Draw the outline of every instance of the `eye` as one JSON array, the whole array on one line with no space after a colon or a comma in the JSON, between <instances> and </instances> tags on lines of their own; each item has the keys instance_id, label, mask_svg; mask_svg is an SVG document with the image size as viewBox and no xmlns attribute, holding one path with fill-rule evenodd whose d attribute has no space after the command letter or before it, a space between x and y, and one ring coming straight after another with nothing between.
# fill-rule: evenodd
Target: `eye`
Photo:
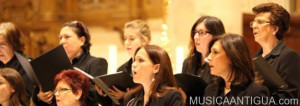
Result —
<instances>
[{"instance_id":1,"label":"eye","mask_svg":"<svg viewBox=\"0 0 300 106\"><path fill-rule=\"evenodd\" d=\"M130 40L131 41L135 40L135 38L133 37L131 37Z\"/></svg>"},{"instance_id":2,"label":"eye","mask_svg":"<svg viewBox=\"0 0 300 106\"><path fill-rule=\"evenodd\" d=\"M139 57L138 62L144 62L144 60L140 58Z\"/></svg>"}]
</instances>

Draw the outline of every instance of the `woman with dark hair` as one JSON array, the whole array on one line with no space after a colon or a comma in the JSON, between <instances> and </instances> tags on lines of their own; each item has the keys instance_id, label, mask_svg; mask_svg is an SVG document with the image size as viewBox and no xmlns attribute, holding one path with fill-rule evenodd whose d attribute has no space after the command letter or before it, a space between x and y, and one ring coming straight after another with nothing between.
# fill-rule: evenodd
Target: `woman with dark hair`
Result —
<instances>
[{"instance_id":1,"label":"woman with dark hair","mask_svg":"<svg viewBox=\"0 0 300 106\"><path fill-rule=\"evenodd\" d=\"M74 70L64 70L55 76L54 83L56 87L54 91L53 92L56 98L56 100L57 106L87 106L85 101L88 95L90 86L91 86L89 78L78 71Z\"/></svg>"},{"instance_id":2,"label":"woman with dark hair","mask_svg":"<svg viewBox=\"0 0 300 106\"><path fill-rule=\"evenodd\" d=\"M254 83L255 74L254 73L254 68L248 46L245 40L240 35L232 34L226 34L222 36L213 40L212 40L210 48L210 53L208 57L210 70L212 75L218 76L220 78L216 78L215 83L208 85L205 91L204 98L210 97L214 98L220 97L224 99L227 98L235 99L239 98L243 98L248 96L252 98L257 97L261 99L267 99L269 92L267 87ZM223 105L250 105L250 101L245 101L241 102L244 104L227 104L226 103ZM215 105L215 103L210 104L204 101L204 105ZM223 100L219 101L214 102L223 102ZM263 105L261 104L255 104L258 105Z\"/></svg>"},{"instance_id":3,"label":"woman with dark hair","mask_svg":"<svg viewBox=\"0 0 300 106\"><path fill-rule=\"evenodd\" d=\"M98 58L91 56L89 51L91 45L90 40L90 36L89 32L87 28L82 22L76 21L71 21L73 22L68 22L64 24L63 25L59 35L60 43L64 48L72 65L73 66L78 68L84 71L94 77L106 74L107 72L107 61L103 58ZM46 104L54 105L53 92L51 91L43 92L40 87L39 90L35 89L35 94L33 97L34 102L38 105L48 105ZM87 105L92 106L98 106L97 93L94 88L91 88L90 91L89 96L87 99Z\"/></svg>"},{"instance_id":4,"label":"woman with dark hair","mask_svg":"<svg viewBox=\"0 0 300 106\"><path fill-rule=\"evenodd\" d=\"M22 77L25 84L26 89L26 93L28 100L31 96L33 91L33 86L34 84L30 79L26 72L21 65L14 53L14 51L20 54L24 57L30 60L30 58L24 54L23 55L24 45L22 41L21 42L22 36L22 35L20 31L17 27L17 26L10 22L5 22L0 24L0 66L1 68L6 67L15 69Z\"/></svg>"},{"instance_id":5,"label":"woman with dark hair","mask_svg":"<svg viewBox=\"0 0 300 106\"><path fill-rule=\"evenodd\" d=\"M29 106L29 100L26 96L25 86L22 78L19 73L15 70L10 68L0 68L0 105L5 106Z\"/></svg>"},{"instance_id":6,"label":"woman with dark hair","mask_svg":"<svg viewBox=\"0 0 300 106\"><path fill-rule=\"evenodd\" d=\"M212 83L211 76L209 69L208 64L204 62L204 58L207 57L208 53L208 45L211 40L216 37L225 33L225 30L223 24L221 20L215 17L211 16L202 16L196 21L192 27L190 35L189 54L187 59L184 61L182 69L182 73L196 75L202 78L208 83Z\"/></svg>"},{"instance_id":7,"label":"woman with dark hair","mask_svg":"<svg viewBox=\"0 0 300 106\"><path fill-rule=\"evenodd\" d=\"M277 4L273 3L263 3L265 4L260 4L251 9L255 14L254 22L253 20L250 24L250 26L253 30L254 40L262 47L255 55L255 57L262 56L276 71L283 80L288 84L288 88L286 89L279 88L279 89L269 87L271 92L271 96L274 97L277 103L280 98L286 99L287 98L300 98L296 96L299 92L300 82L300 56L293 50L285 45L283 39L286 33L289 29L290 19L290 14L281 6Z\"/></svg>"},{"instance_id":8,"label":"woman with dark hair","mask_svg":"<svg viewBox=\"0 0 300 106\"><path fill-rule=\"evenodd\" d=\"M128 106L146 106L144 105L151 106L183 106L181 95L177 89L175 79L173 75L173 72L170 59L166 51L158 46L152 45L146 45L137 50L135 54L134 61L132 65L132 70L133 78L134 82L140 84L135 88L127 93L125 97L125 103Z\"/></svg>"}]
</instances>

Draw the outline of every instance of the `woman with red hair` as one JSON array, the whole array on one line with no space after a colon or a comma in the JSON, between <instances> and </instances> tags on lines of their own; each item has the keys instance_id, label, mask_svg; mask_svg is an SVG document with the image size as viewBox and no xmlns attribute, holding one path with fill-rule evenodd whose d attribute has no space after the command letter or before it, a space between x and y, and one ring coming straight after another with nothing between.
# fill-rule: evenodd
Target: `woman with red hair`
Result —
<instances>
[{"instance_id":1,"label":"woman with red hair","mask_svg":"<svg viewBox=\"0 0 300 106\"><path fill-rule=\"evenodd\" d=\"M79 72L75 70L71 69L72 70L65 70L55 76L54 83L56 87L54 91L53 92L55 96L56 100L57 106L86 106L85 100L88 95L89 89L91 85L88 77Z\"/></svg>"}]
</instances>

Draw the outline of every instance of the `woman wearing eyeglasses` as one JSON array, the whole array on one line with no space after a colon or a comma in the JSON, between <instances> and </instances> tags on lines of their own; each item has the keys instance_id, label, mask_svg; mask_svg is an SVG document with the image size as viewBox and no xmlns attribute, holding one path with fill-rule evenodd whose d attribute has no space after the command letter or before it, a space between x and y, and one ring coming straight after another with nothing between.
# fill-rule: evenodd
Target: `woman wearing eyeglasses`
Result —
<instances>
[{"instance_id":1,"label":"woman wearing eyeglasses","mask_svg":"<svg viewBox=\"0 0 300 106\"><path fill-rule=\"evenodd\" d=\"M184 61L182 69L182 73L187 74L197 75L203 79L209 84L213 82L212 80L212 76L210 72L209 66L206 62L205 64L204 58L208 56L208 46L210 41L214 38L225 33L225 30L223 24L221 20L215 17L211 16L202 16L196 21L192 27L190 35L189 52L188 56ZM180 87L179 89L184 96L183 95L184 99L186 97L184 92ZM191 101L187 97L187 102ZM189 95L186 96L189 97L191 96ZM196 95L199 96L203 96L201 95ZM204 88L203 91L204 93Z\"/></svg>"},{"instance_id":2,"label":"woman wearing eyeglasses","mask_svg":"<svg viewBox=\"0 0 300 106\"><path fill-rule=\"evenodd\" d=\"M277 4L273 3L266 3L258 5L251 9L255 14L254 20L250 24L253 31L254 38L257 43L262 47L254 56L262 56L276 71L281 77L288 85L288 89L278 89L270 88L271 96L275 98L275 99L278 104L278 99L283 98L300 98L296 96L299 92L300 82L300 57L295 51L291 49L286 46L283 40L284 36L289 29L290 18L290 14L281 6Z\"/></svg>"},{"instance_id":3,"label":"woman wearing eyeglasses","mask_svg":"<svg viewBox=\"0 0 300 106\"><path fill-rule=\"evenodd\" d=\"M60 41L59 44L63 45L63 46L72 65L73 66L78 68L93 76L94 77L106 74L107 72L107 61L103 58L97 58L93 56L91 56L89 51L91 45L90 41L91 37L87 28L82 22L78 21L74 21L70 22L64 23L60 31L59 38ZM53 97L53 92L51 91L43 92L42 89L37 87L33 96L33 100L36 105L55 105ZM87 102L89 106L98 106L97 93L95 89L91 87L90 91L88 99L87 97Z\"/></svg>"},{"instance_id":4,"label":"woman wearing eyeglasses","mask_svg":"<svg viewBox=\"0 0 300 106\"><path fill-rule=\"evenodd\" d=\"M56 100L57 106L87 106L85 101L88 95L90 86L91 86L89 78L78 71L74 70L65 70L55 76L54 83L56 87L54 91L53 92L56 98Z\"/></svg>"},{"instance_id":5,"label":"woman wearing eyeglasses","mask_svg":"<svg viewBox=\"0 0 300 106\"><path fill-rule=\"evenodd\" d=\"M204 63L204 58L207 57L208 53L208 46L210 41L215 37L223 34L225 31L223 24L221 20L215 17L211 16L202 16L196 21L192 27L190 35L189 54L187 60L186 58L183 64L182 73L184 73L196 75L202 77L207 83L211 83L212 82L211 77L211 73L210 75L208 64Z\"/></svg>"}]
</instances>

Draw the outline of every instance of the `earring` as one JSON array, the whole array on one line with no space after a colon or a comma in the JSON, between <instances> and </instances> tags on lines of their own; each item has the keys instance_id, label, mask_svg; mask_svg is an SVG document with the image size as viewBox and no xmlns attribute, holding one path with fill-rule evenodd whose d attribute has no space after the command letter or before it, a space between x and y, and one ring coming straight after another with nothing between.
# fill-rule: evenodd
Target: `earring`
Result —
<instances>
[{"instance_id":1,"label":"earring","mask_svg":"<svg viewBox=\"0 0 300 106\"><path fill-rule=\"evenodd\" d=\"M156 81L154 80L156 79L152 78L152 82Z\"/></svg>"}]
</instances>

